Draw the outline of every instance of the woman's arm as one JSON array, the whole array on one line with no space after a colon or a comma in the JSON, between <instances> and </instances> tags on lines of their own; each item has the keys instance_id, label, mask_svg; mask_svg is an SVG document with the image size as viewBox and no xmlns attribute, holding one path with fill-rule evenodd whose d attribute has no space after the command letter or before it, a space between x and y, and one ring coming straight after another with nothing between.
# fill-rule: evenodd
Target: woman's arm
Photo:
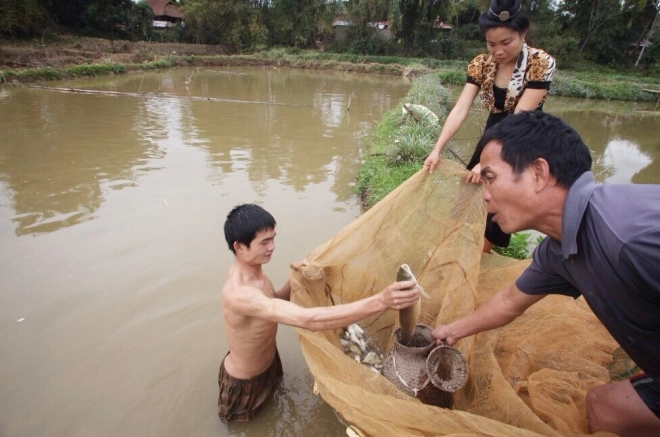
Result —
<instances>
[{"instance_id":1,"label":"woman's arm","mask_svg":"<svg viewBox=\"0 0 660 437\"><path fill-rule=\"evenodd\" d=\"M533 111L537 109L543 100L546 95L548 91L547 89L526 88L523 93L514 111L515 114L519 113L523 111Z\"/></svg>"},{"instance_id":2,"label":"woman's arm","mask_svg":"<svg viewBox=\"0 0 660 437\"><path fill-rule=\"evenodd\" d=\"M432 152L428 156L424 163L424 167L429 167L429 174L432 174L438 163L441 151L461 127L469 112L473 102L479 91L479 86L467 82L455 105L449 114L444 124L439 137Z\"/></svg>"}]
</instances>

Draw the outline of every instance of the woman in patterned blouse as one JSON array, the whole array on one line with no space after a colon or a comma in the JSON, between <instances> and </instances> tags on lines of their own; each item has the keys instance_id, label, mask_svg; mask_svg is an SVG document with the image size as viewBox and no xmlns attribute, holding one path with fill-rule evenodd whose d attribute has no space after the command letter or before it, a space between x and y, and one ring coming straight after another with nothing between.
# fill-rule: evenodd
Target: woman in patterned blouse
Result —
<instances>
[{"instance_id":1,"label":"woman in patterned blouse","mask_svg":"<svg viewBox=\"0 0 660 437\"><path fill-rule=\"evenodd\" d=\"M467 69L467 79L464 88L455 105L448 116L433 150L424 162L424 166L432 173L438 163L441 151L460 128L467 116L474 100L481 90L481 101L489 112L485 130L502 120L509 114L524 111L541 110L555 70L555 60L543 50L530 47L524 42L529 26L529 18L522 9L520 0L492 0L489 9L480 16L479 25L486 38L488 53L479 55L471 61ZM492 223L490 214L487 220L483 252L489 252L494 245L507 247L511 236L503 232L496 223ZM479 159L482 150L476 149L467 167L470 171L465 182L481 183Z\"/></svg>"}]
</instances>

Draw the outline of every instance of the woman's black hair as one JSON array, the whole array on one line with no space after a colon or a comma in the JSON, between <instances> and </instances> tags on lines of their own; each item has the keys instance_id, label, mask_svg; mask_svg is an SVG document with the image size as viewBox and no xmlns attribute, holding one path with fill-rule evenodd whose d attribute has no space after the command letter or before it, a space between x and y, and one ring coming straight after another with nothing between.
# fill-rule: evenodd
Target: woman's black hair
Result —
<instances>
[{"instance_id":1,"label":"woman's black hair","mask_svg":"<svg viewBox=\"0 0 660 437\"><path fill-rule=\"evenodd\" d=\"M478 22L480 29L484 34L490 29L497 27L507 27L512 29L519 33L527 31L530 24L529 18L522 8L520 0L491 0L489 9L480 16Z\"/></svg>"}]
</instances>

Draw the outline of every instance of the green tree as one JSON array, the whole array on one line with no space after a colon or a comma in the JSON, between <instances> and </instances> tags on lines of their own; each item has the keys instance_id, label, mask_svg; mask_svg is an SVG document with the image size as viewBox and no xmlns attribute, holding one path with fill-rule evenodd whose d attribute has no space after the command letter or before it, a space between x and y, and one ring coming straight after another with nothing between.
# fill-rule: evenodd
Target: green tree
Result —
<instances>
[{"instance_id":1,"label":"green tree","mask_svg":"<svg viewBox=\"0 0 660 437\"><path fill-rule=\"evenodd\" d=\"M188 0L182 5L186 23L185 35L191 42L207 44L222 44L235 51L243 51L268 42L268 30L262 19L262 10L265 6L261 2L246 0Z\"/></svg>"},{"instance_id":2,"label":"green tree","mask_svg":"<svg viewBox=\"0 0 660 437\"><path fill-rule=\"evenodd\" d=\"M95 1L93 0L43 0L49 15L56 24L73 29L82 29L85 25L83 16L87 7Z\"/></svg>"},{"instance_id":3,"label":"green tree","mask_svg":"<svg viewBox=\"0 0 660 437\"><path fill-rule=\"evenodd\" d=\"M654 36L657 40L657 33L660 26L660 1L658 0L646 2L645 9L642 21L640 22L642 30L635 46L637 47L641 47L635 62L635 67L639 66L645 51L648 46L653 44ZM647 63L651 64L658 60L653 55ZM654 45L657 47L660 44L656 41Z\"/></svg>"},{"instance_id":4,"label":"green tree","mask_svg":"<svg viewBox=\"0 0 660 437\"><path fill-rule=\"evenodd\" d=\"M399 9L401 13L401 19L400 30L397 35L408 52L414 54L422 54L427 52L431 41L435 39L437 35L437 31L434 27L434 22L437 17L444 19L452 13L452 2L437 0L399 0Z\"/></svg>"},{"instance_id":5,"label":"green tree","mask_svg":"<svg viewBox=\"0 0 660 437\"><path fill-rule=\"evenodd\" d=\"M142 0L138 3L133 3L130 11L129 11L126 23L127 31L132 35L134 39L151 40L153 36L153 20L154 16L151 8L145 0Z\"/></svg>"},{"instance_id":6,"label":"green tree","mask_svg":"<svg viewBox=\"0 0 660 437\"><path fill-rule=\"evenodd\" d=\"M315 47L315 42L320 32L321 24L328 10L334 10L333 5L321 0L273 0L271 6L267 11L268 15L267 21L272 45L279 45L310 48Z\"/></svg>"},{"instance_id":7,"label":"green tree","mask_svg":"<svg viewBox=\"0 0 660 437\"><path fill-rule=\"evenodd\" d=\"M644 28L649 29L656 15L655 4L646 0L567 0L561 3L560 9L566 29L579 37L580 43L579 54L587 58L602 64L622 65L633 63L630 58L631 47L635 47L637 42L644 38Z\"/></svg>"},{"instance_id":8,"label":"green tree","mask_svg":"<svg viewBox=\"0 0 660 437\"><path fill-rule=\"evenodd\" d=\"M390 17L390 29L397 29L397 16L390 15L391 7L396 3L392 0L347 0L343 5L343 9L341 15L351 24L348 29L346 39L343 43L343 48L350 52L360 54L373 54L382 55L389 54L393 48L392 42L388 41L377 35L375 23L383 21Z\"/></svg>"},{"instance_id":9,"label":"green tree","mask_svg":"<svg viewBox=\"0 0 660 437\"><path fill-rule=\"evenodd\" d=\"M8 37L26 37L37 36L41 34L47 26L47 11L39 0L2 0L0 3L0 35Z\"/></svg>"},{"instance_id":10,"label":"green tree","mask_svg":"<svg viewBox=\"0 0 660 437\"><path fill-rule=\"evenodd\" d=\"M82 16L82 21L84 25L84 29L89 33L110 38L124 37L128 37L129 16L132 15L134 5L131 0L96 0L86 6Z\"/></svg>"}]
</instances>

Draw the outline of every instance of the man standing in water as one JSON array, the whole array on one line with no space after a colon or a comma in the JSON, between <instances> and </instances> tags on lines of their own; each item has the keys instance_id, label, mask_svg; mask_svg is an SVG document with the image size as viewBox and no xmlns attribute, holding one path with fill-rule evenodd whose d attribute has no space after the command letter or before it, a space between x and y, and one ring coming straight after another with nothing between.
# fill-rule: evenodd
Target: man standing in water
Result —
<instances>
[{"instance_id":1,"label":"man standing in water","mask_svg":"<svg viewBox=\"0 0 660 437\"><path fill-rule=\"evenodd\" d=\"M236 206L228 215L224 227L225 238L230 249L234 254L234 264L230 267L222 292L222 300L225 332L230 350L221 363L219 374L219 415L226 420L247 421L252 419L257 411L269 396L283 374L282 367L276 344L276 335L279 323L315 331L341 328L364 318L388 309L399 310L414 304L419 297L414 281L395 282L376 295L350 303L327 307L304 308L289 302L291 287L289 281L277 292L262 268L270 259L275 248L276 223L271 214L253 203Z\"/></svg>"},{"instance_id":2,"label":"man standing in water","mask_svg":"<svg viewBox=\"0 0 660 437\"><path fill-rule=\"evenodd\" d=\"M484 198L494 221L507 233L534 229L547 235L534 252L534 260L516 281L497 293L487 302L470 315L434 329L433 334L437 341L452 344L464 337L506 325L548 294L560 294L584 299L613 337L639 367L646 373L624 381L595 386L585 396L589 432L606 431L625 436L659 436L660 430L660 185L597 184L590 170L592 162L590 152L578 134L561 119L537 111L512 115L486 132L480 142L484 147L480 157L482 178L485 182Z\"/></svg>"}]
</instances>

